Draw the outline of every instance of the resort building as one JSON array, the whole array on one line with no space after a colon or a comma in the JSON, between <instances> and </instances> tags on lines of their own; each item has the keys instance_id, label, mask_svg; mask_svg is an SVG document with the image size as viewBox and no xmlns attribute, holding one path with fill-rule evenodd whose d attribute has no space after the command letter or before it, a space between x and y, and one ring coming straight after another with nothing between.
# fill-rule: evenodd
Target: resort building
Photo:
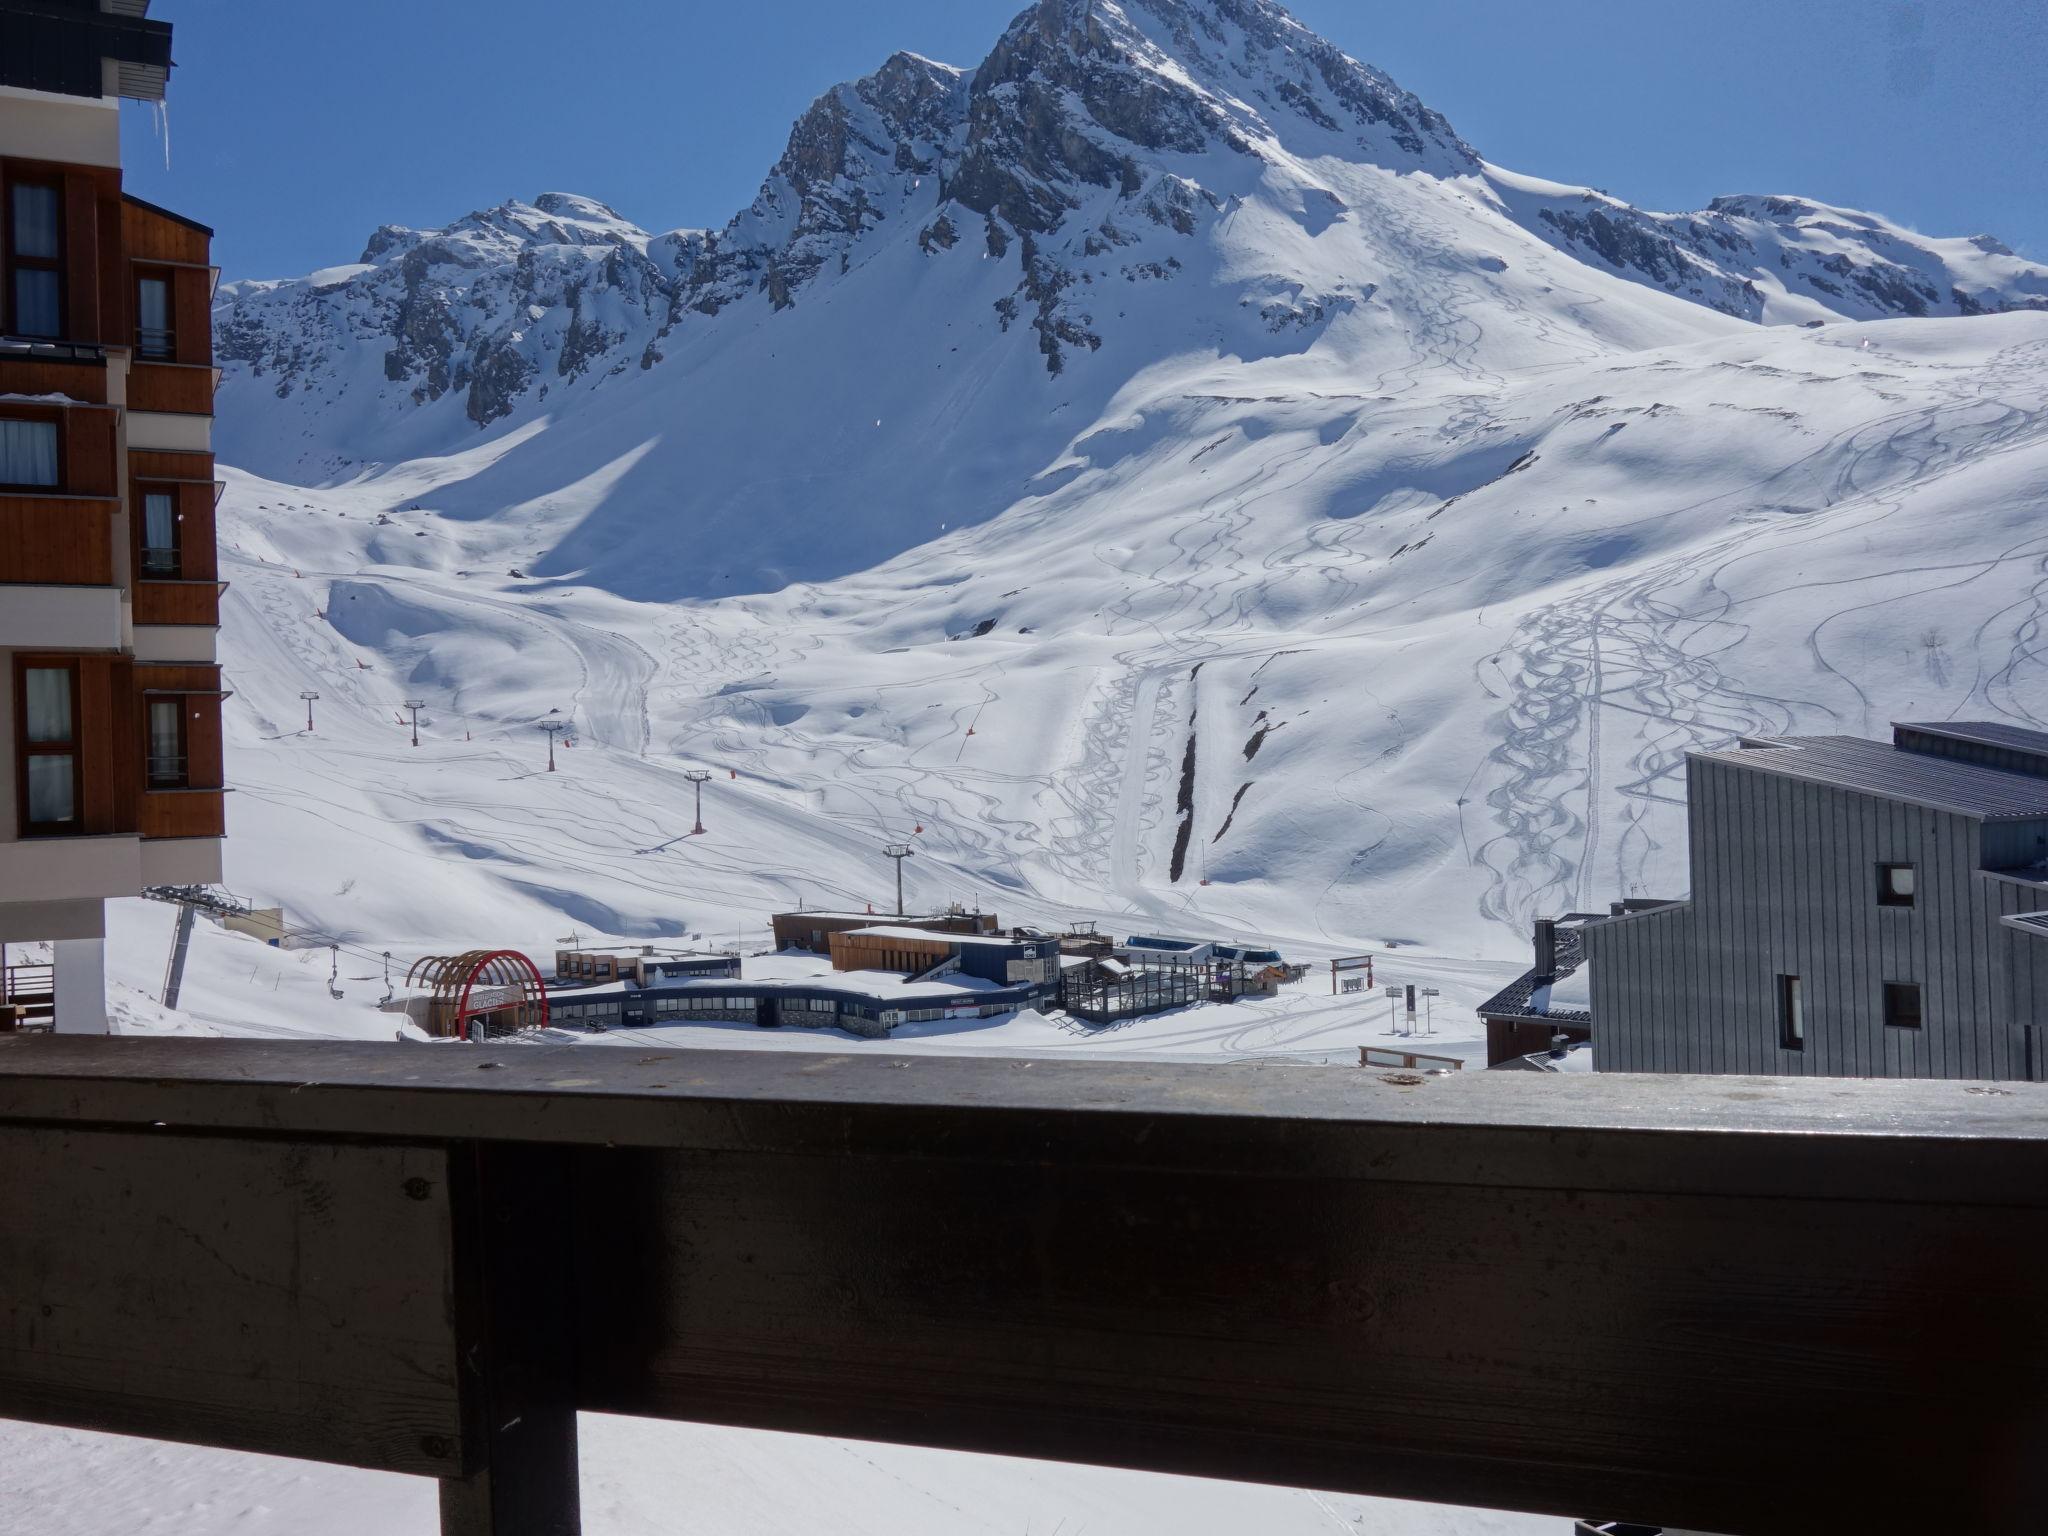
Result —
<instances>
[{"instance_id":1,"label":"resort building","mask_svg":"<svg viewBox=\"0 0 2048 1536\"><path fill-rule=\"evenodd\" d=\"M617 956L565 950L557 955L557 981L549 1006L550 1020L570 1027L614 1028L697 1022L841 1029L859 1036L880 1037L905 1024L995 1017L1049 1003L1058 988L1060 960L1057 941L933 931L866 920L870 926L830 933L830 968L801 948L744 962L726 956Z\"/></svg>"},{"instance_id":2,"label":"resort building","mask_svg":"<svg viewBox=\"0 0 2048 1536\"><path fill-rule=\"evenodd\" d=\"M2048 733L2001 723L1896 724L1890 742L1838 736L1744 739L1736 749L1692 754L1688 766L1691 899L1586 924L1581 935L1589 965L1594 1064L1601 1071L2048 1080Z\"/></svg>"},{"instance_id":3,"label":"resort building","mask_svg":"<svg viewBox=\"0 0 2048 1536\"><path fill-rule=\"evenodd\" d=\"M215 550L210 305L215 279L208 228L123 192L120 150L121 100L162 101L171 64L169 24L147 18L148 0L98 3L6 4L9 47L0 53L0 712L13 762L0 777L0 946L50 945L53 964L34 973L0 968L9 1017L52 1017L58 1030L104 1031L103 901L154 885L217 882L224 824L220 673L215 649L221 591Z\"/></svg>"},{"instance_id":4,"label":"resort building","mask_svg":"<svg viewBox=\"0 0 2048 1536\"><path fill-rule=\"evenodd\" d=\"M867 910L859 913L835 911L802 911L772 915L771 922L776 950L801 949L828 956L833 934L884 924L942 933L995 934L1000 926L995 913L971 912L956 907L946 912L924 915L886 915Z\"/></svg>"}]
</instances>

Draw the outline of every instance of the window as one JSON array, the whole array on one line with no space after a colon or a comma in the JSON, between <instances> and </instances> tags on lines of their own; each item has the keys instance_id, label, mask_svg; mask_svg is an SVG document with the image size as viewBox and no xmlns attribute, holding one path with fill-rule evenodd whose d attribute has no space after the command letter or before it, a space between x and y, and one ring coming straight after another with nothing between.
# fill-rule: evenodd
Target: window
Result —
<instances>
[{"instance_id":1,"label":"window","mask_svg":"<svg viewBox=\"0 0 2048 1536\"><path fill-rule=\"evenodd\" d=\"M153 698L148 701L148 754L147 765L148 785L153 788L183 787L187 781L185 741L185 702L179 698Z\"/></svg>"},{"instance_id":2,"label":"window","mask_svg":"<svg viewBox=\"0 0 2048 1536\"><path fill-rule=\"evenodd\" d=\"M16 182L9 188L9 330L20 337L57 338L63 334L62 313L61 226L59 194L55 184Z\"/></svg>"},{"instance_id":3,"label":"window","mask_svg":"<svg viewBox=\"0 0 2048 1536\"><path fill-rule=\"evenodd\" d=\"M54 421L0 419L0 485L15 487L56 487L59 483L59 429Z\"/></svg>"},{"instance_id":4,"label":"window","mask_svg":"<svg viewBox=\"0 0 2048 1536\"><path fill-rule=\"evenodd\" d=\"M1904 982L1885 982L1883 991L1884 1021L1887 1027L1916 1030L1922 1028L1922 990L1919 984Z\"/></svg>"},{"instance_id":5,"label":"window","mask_svg":"<svg viewBox=\"0 0 2048 1536\"><path fill-rule=\"evenodd\" d=\"M1781 974L1778 978L1779 1002L1779 1031L1781 1048L1791 1050L1803 1050L1805 1041L1805 1023L1802 979L1798 976Z\"/></svg>"},{"instance_id":6,"label":"window","mask_svg":"<svg viewBox=\"0 0 2048 1536\"><path fill-rule=\"evenodd\" d=\"M175 576L179 570L178 519L174 494L167 490L151 490L144 493L142 569L144 575Z\"/></svg>"},{"instance_id":7,"label":"window","mask_svg":"<svg viewBox=\"0 0 2048 1536\"><path fill-rule=\"evenodd\" d=\"M79 771L75 668L70 665L23 665L18 674L20 687L18 776L21 784L23 829L30 833L58 833L78 829Z\"/></svg>"},{"instance_id":8,"label":"window","mask_svg":"<svg viewBox=\"0 0 2048 1536\"><path fill-rule=\"evenodd\" d=\"M169 359L175 356L175 339L171 317L171 280L166 273L139 275L137 285L137 326L136 349L139 356L150 359Z\"/></svg>"},{"instance_id":9,"label":"window","mask_svg":"<svg viewBox=\"0 0 2048 1536\"><path fill-rule=\"evenodd\" d=\"M1916 898L1916 870L1914 865L1885 863L1878 866L1878 901L1881 906L1913 908Z\"/></svg>"}]
</instances>

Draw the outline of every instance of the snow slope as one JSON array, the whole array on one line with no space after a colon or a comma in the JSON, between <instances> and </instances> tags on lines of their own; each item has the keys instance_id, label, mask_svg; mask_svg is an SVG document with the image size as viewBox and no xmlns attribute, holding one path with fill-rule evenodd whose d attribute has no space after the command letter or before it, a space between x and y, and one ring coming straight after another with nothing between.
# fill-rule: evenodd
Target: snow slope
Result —
<instances>
[{"instance_id":1,"label":"snow slope","mask_svg":"<svg viewBox=\"0 0 2048 1536\"><path fill-rule=\"evenodd\" d=\"M643 601L576 578L513 577L605 501L599 485L480 520L443 511L448 495L502 461L496 441L343 486L302 490L232 474L223 514L234 797L229 875L239 889L376 948L585 931L640 937L743 928L781 904L881 901L890 887L878 844L923 826L907 879L914 903L969 896L1024 918L1276 936L1309 954L1392 940L1466 958L1517 958L1531 915L1683 889L1682 753L1748 731L1881 731L1891 717L2048 717L2040 651L2048 315L1771 328L1509 372L1442 367L1346 378L1311 354L1254 366L1192 354L1141 373L1046 466L1039 494L852 576L721 600ZM691 839L682 767L699 760L739 775L709 785L710 838ZM576 727L561 774L538 773L549 710ZM426 747L405 747L395 702L427 698ZM322 730L304 738L297 692L321 689Z\"/></svg>"},{"instance_id":2,"label":"snow slope","mask_svg":"<svg viewBox=\"0 0 2048 1536\"><path fill-rule=\"evenodd\" d=\"M1748 729L1880 730L1893 714L2036 716L2042 381L2044 272L1987 240L1941 241L1798 198L1724 198L1700 215L1658 215L1490 166L1428 107L1259 0L1042 0L969 72L903 54L813 105L754 203L721 229L650 237L594 202L557 194L472 215L439 232L381 229L353 267L222 291L222 451L230 463L228 652L239 690L235 879L365 943L586 929L641 937L754 922L771 905L877 897L874 844L919 826L918 900L970 893L1018 914L1270 934L1320 954L1389 939L1506 963L1534 913L1682 889L1681 755ZM679 766L723 767L721 844L679 842ZM519 777L551 709L578 733L571 780ZM396 766L382 741L402 696L428 698L436 745ZM291 735L303 686L330 694L319 740Z\"/></svg>"}]
</instances>

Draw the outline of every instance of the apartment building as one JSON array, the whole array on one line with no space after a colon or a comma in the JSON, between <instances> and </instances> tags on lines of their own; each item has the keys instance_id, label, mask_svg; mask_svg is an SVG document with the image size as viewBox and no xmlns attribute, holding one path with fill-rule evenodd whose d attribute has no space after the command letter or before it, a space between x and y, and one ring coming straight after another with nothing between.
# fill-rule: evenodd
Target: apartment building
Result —
<instances>
[{"instance_id":1,"label":"apartment building","mask_svg":"<svg viewBox=\"0 0 2048 1536\"><path fill-rule=\"evenodd\" d=\"M147 16L148 0L0 0L0 356L0 714L12 761L0 776L0 945L46 940L55 946L54 1015L59 1030L104 1030L104 900L157 884L219 880L224 819L215 508L219 491L212 458L211 230L122 190L120 102L162 100L171 64L171 27Z\"/></svg>"},{"instance_id":2,"label":"apartment building","mask_svg":"<svg viewBox=\"0 0 2048 1536\"><path fill-rule=\"evenodd\" d=\"M2048 733L1996 721L1895 724L1890 741L1834 736L1748 739L1733 749L1692 754L1688 767L1691 898L1584 924L1595 1070L2048 1081Z\"/></svg>"}]
</instances>

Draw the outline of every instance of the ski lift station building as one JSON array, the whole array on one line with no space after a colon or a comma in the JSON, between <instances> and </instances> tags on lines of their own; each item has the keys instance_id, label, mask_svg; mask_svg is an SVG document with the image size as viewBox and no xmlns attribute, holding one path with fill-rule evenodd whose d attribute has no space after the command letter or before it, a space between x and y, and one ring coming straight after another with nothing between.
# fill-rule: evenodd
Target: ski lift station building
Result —
<instances>
[{"instance_id":1,"label":"ski lift station building","mask_svg":"<svg viewBox=\"0 0 2048 1536\"><path fill-rule=\"evenodd\" d=\"M829 956L833 935L883 925L941 933L995 935L999 926L996 914L955 908L934 914L882 915L871 911L802 911L774 914L771 919L775 949L784 951L796 949Z\"/></svg>"},{"instance_id":2,"label":"ski lift station building","mask_svg":"<svg viewBox=\"0 0 2048 1536\"><path fill-rule=\"evenodd\" d=\"M868 926L831 934L831 969L809 954L759 956L723 975L668 974L658 962L644 973L585 983L558 975L550 1016L562 1025L613 1028L698 1022L841 1029L866 1038L883 1037L902 1024L991 1017L1049 1003L1058 986L1059 960L1057 941L934 932L898 924L877 925L867 917Z\"/></svg>"},{"instance_id":3,"label":"ski lift station building","mask_svg":"<svg viewBox=\"0 0 2048 1536\"><path fill-rule=\"evenodd\" d=\"M1240 945L1211 940L1133 934L1113 950L1116 957L1131 965L1152 966L1223 963L1237 966L1256 967L1284 965L1284 959L1278 949Z\"/></svg>"}]
</instances>

